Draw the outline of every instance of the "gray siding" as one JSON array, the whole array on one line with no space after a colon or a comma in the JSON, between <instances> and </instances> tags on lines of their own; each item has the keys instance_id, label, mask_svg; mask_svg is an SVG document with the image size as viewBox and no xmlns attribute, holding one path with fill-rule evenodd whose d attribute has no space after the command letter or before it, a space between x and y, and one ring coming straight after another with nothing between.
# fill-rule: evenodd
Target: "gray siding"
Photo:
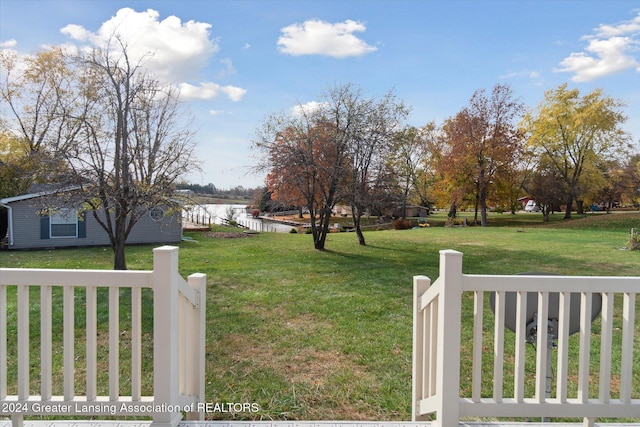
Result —
<instances>
[{"instance_id":1,"label":"gray siding","mask_svg":"<svg viewBox=\"0 0 640 427\"><path fill-rule=\"evenodd\" d=\"M54 238L42 239L40 223L41 218L38 214L38 208L32 199L28 199L10 203L13 222L13 244L9 249L26 249L43 248L110 245L107 234L95 219L90 211L86 213L86 238ZM164 244L181 242L182 236L181 215L178 211L167 215L160 221L154 221L147 213L134 225L126 244ZM105 216L100 212L101 217Z\"/></svg>"}]
</instances>

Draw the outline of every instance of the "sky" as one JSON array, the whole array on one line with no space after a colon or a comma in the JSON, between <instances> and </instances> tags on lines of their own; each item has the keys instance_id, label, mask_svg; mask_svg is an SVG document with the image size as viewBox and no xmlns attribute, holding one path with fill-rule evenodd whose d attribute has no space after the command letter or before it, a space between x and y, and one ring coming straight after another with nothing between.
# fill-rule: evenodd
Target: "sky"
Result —
<instances>
[{"instance_id":1,"label":"sky","mask_svg":"<svg viewBox=\"0 0 640 427\"><path fill-rule=\"evenodd\" d=\"M497 84L508 84L516 96L532 111L542 102L545 93L565 83L584 95L600 87L606 95L626 102L624 128L640 145L640 2L620 0L594 1L372 0L277 1L265 0L0 0L0 48L31 54L47 45L99 46L116 30L128 41L136 54L155 52L147 67L162 81L180 87L182 100L190 113L202 171L186 175L189 182L225 188L262 186L264 177L250 172L258 153L250 148L256 132L270 113L292 112L295 106L315 102L328 87L349 83L359 86L367 96L380 97L391 91L410 108L409 125L422 126L434 120L438 125L465 107L476 89L490 91Z\"/></svg>"}]
</instances>

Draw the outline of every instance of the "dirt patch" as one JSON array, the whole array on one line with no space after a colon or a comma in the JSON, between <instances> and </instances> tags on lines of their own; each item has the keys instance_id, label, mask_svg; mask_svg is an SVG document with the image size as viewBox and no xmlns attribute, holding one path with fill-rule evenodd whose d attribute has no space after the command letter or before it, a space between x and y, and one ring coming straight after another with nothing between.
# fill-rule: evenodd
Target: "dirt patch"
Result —
<instances>
[{"instance_id":1,"label":"dirt patch","mask_svg":"<svg viewBox=\"0 0 640 427\"><path fill-rule=\"evenodd\" d=\"M300 347L293 349L276 349L270 342L252 340L240 334L231 334L224 339L224 346L230 355L234 365L249 360L251 361L251 369L259 369L270 368L290 384L296 399L304 409L305 413L289 413L289 417L307 416L319 419L337 419L366 420L375 419L379 411L364 402L354 401L350 395L352 385L342 385L340 380L336 383L336 375L341 376L347 370L354 379L372 383L376 381L374 377L359 366L348 356L338 351L331 351L308 347ZM286 325L291 328L300 327L300 324ZM336 395L342 387L345 395ZM251 373L246 371L245 375L251 378ZM324 393L330 394L321 399ZM323 393L323 388L329 391Z\"/></svg>"},{"instance_id":2,"label":"dirt patch","mask_svg":"<svg viewBox=\"0 0 640 427\"><path fill-rule=\"evenodd\" d=\"M235 363L250 360L253 366L259 368L269 367L280 374L289 382L293 384L306 383L313 386L324 386L332 373L344 369L356 370L357 368L344 354L310 348L299 348L295 352L285 351L281 352L275 349L268 342L255 342L244 336L234 334L226 337L224 345L232 355L232 359Z\"/></svg>"}]
</instances>

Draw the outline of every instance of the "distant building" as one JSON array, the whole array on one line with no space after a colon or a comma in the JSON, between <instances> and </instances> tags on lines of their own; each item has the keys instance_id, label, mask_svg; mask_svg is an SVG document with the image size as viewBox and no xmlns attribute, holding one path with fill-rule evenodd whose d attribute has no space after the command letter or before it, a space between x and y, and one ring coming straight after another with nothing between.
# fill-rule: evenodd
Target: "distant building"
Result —
<instances>
[{"instance_id":1,"label":"distant building","mask_svg":"<svg viewBox=\"0 0 640 427\"><path fill-rule=\"evenodd\" d=\"M398 218L404 217L408 218L419 217L425 217L429 215L430 209L427 207L416 205L409 204L403 205L402 202L383 210L382 214Z\"/></svg>"}]
</instances>

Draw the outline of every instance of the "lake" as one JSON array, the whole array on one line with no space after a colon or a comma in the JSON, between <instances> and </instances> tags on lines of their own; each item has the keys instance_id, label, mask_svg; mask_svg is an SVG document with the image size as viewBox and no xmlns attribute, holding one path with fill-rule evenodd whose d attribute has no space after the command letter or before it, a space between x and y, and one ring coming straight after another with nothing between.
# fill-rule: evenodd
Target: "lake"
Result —
<instances>
[{"instance_id":1,"label":"lake","mask_svg":"<svg viewBox=\"0 0 640 427\"><path fill-rule=\"evenodd\" d=\"M253 231L276 232L289 232L293 227L275 222L269 219L257 218L253 218L251 213L253 209L247 209L246 205L236 204L207 204L203 205L198 205L190 208L188 212L183 212L183 218L190 218L192 215L202 219L201 221L217 224L226 224L227 220L231 217L239 224Z\"/></svg>"}]
</instances>

